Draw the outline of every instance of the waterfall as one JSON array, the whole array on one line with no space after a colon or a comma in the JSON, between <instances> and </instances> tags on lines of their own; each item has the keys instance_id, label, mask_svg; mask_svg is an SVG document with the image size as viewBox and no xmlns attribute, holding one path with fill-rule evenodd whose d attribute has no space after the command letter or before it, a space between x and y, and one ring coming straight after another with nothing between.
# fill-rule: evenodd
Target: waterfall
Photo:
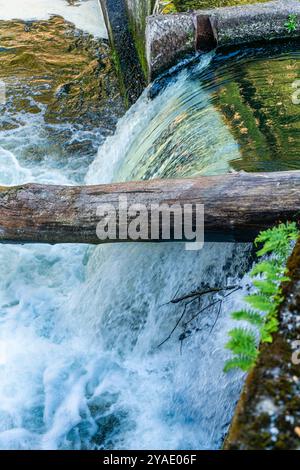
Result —
<instances>
[{"instance_id":1,"label":"waterfall","mask_svg":"<svg viewBox=\"0 0 300 470\"><path fill-rule=\"evenodd\" d=\"M243 304L242 297L247 290L250 246L242 244L207 244L200 252L187 252L182 243L134 244L100 246L96 248L81 246L26 246L8 245L0 247L0 449L161 449L201 449L218 448L227 429L241 388L243 376L239 373L223 374L227 333L233 322L228 314ZM151 102L146 92L119 123L116 133L101 146L87 174L86 182L95 183L133 179L228 172L231 158L239 155L238 147L209 100L209 93L203 88L197 74L208 67L213 56L207 54L193 70L185 70ZM47 147L47 137L42 120L32 117L17 132L3 131L0 137L1 167L0 184L15 184L32 181L72 184L73 173L52 160L43 162L43 167L23 157L29 153L16 137L18 132L30 135L37 145ZM181 321L167 342L158 346L167 338L184 311L185 302L171 303L172 299L187 295L204 285L223 287L233 285L239 289L232 293L224 291L188 304L182 321L187 322L196 316L184 331ZM200 310L215 300L223 301L197 315Z\"/></svg>"}]
</instances>

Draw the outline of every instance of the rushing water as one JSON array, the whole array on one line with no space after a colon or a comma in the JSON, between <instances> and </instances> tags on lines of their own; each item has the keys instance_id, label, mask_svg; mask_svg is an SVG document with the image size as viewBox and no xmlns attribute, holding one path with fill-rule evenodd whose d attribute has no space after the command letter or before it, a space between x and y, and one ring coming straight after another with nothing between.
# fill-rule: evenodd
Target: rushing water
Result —
<instances>
[{"instance_id":1,"label":"rushing water","mask_svg":"<svg viewBox=\"0 0 300 470\"><path fill-rule=\"evenodd\" d=\"M234 6L259 3L267 2L269 0L172 0L175 6L177 11L181 11L184 12L190 10L204 9L221 7Z\"/></svg>"},{"instance_id":2,"label":"rushing water","mask_svg":"<svg viewBox=\"0 0 300 470\"><path fill-rule=\"evenodd\" d=\"M251 245L207 244L201 252L188 252L179 244L122 244L94 248L82 246L0 246L0 449L166 448L175 449L218 448L227 429L242 383L241 373L223 374L223 366L227 356L224 347L232 321L228 313L242 305L242 298L246 291ZM205 55L192 69L182 71L155 99L149 100L147 90L136 104L119 122L116 133L101 145L84 181L90 183L129 179L226 172L232 168L232 162L242 160L241 145L226 122L227 117L219 97L232 76L227 58L212 55ZM12 117L16 124L13 129L2 126L0 133L0 184L16 184L26 181L39 181L69 184L84 178L74 175L78 154L71 151L63 167L59 159L65 155L64 138L57 139L55 150L44 107L37 113L23 112L12 105L4 108L5 119ZM187 304L183 320L168 341L157 347L168 335L185 309L185 302L169 303L172 299L186 295L205 286L237 286L239 290L222 292ZM298 59L289 51L278 57L276 51L273 59L289 65ZM78 128L69 125L70 139L81 141ZM36 158L47 146L48 141L52 150L49 158ZM205 310L192 321L192 317L215 300L221 300L218 304ZM99 129L90 127L90 138L99 139ZM55 129L60 132L69 122L55 122ZM241 57L234 62L236 66L246 60ZM34 158L30 159L29 140Z\"/></svg>"}]
</instances>

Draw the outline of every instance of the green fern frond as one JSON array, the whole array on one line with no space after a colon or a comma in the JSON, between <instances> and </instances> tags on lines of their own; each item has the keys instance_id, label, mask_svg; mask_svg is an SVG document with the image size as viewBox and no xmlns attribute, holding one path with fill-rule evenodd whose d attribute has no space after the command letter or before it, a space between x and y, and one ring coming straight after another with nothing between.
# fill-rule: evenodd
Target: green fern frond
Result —
<instances>
[{"instance_id":1,"label":"green fern frond","mask_svg":"<svg viewBox=\"0 0 300 470\"><path fill-rule=\"evenodd\" d=\"M274 307L274 304L271 302L269 297L262 295L257 295L253 294L255 295L250 295L245 297L245 301L254 308L263 312L267 312L271 311Z\"/></svg>"},{"instance_id":2,"label":"green fern frond","mask_svg":"<svg viewBox=\"0 0 300 470\"><path fill-rule=\"evenodd\" d=\"M271 296L276 295L276 294L278 290L278 284L274 282L267 280L255 280L254 279L253 284L263 295Z\"/></svg>"},{"instance_id":3,"label":"green fern frond","mask_svg":"<svg viewBox=\"0 0 300 470\"><path fill-rule=\"evenodd\" d=\"M263 261L255 265L250 274L252 278L258 275L259 275L263 274L268 280L272 281L276 281L278 280L278 276L282 273L283 268L278 266L278 263L273 260L268 260L270 261Z\"/></svg>"},{"instance_id":4,"label":"green fern frond","mask_svg":"<svg viewBox=\"0 0 300 470\"><path fill-rule=\"evenodd\" d=\"M262 248L257 252L258 256L270 255L270 259L258 263L252 270L250 274L253 279L253 284L258 293L247 296L245 299L248 304L257 311L249 310L241 310L232 314L232 318L238 321L243 320L256 327L260 334L261 343L271 343L273 340L273 334L279 329L279 321L277 317L277 309L283 299L281 284L290 280L287 275L286 262L291 250L291 242L297 240L299 233L296 223L286 223L260 233L255 242L256 245L263 244ZM225 372L237 368L247 371L254 365L259 354L256 344L256 335L251 331L240 328L236 328L229 332L230 340L225 347L229 349L233 352L233 357L226 362L224 369ZM265 312L264 316L258 312Z\"/></svg>"},{"instance_id":5,"label":"green fern frond","mask_svg":"<svg viewBox=\"0 0 300 470\"><path fill-rule=\"evenodd\" d=\"M286 223L260 233L256 239L255 244L263 243L263 247L256 253L260 257L270 253L275 253L281 257L287 257L290 247L290 242L296 240L298 237L298 231L296 223Z\"/></svg>"},{"instance_id":6,"label":"green fern frond","mask_svg":"<svg viewBox=\"0 0 300 470\"><path fill-rule=\"evenodd\" d=\"M279 322L277 318L273 316L273 317L268 318L265 323L262 327L260 331L261 337L261 341L264 343L271 343L273 339L273 335L277 330L278 332Z\"/></svg>"}]
</instances>

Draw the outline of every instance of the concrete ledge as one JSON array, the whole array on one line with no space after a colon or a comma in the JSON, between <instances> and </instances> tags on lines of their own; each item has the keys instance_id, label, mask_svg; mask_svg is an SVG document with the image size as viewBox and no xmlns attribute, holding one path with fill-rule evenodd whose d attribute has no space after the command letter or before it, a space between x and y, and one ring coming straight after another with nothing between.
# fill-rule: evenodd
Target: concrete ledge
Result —
<instances>
[{"instance_id":1,"label":"concrete ledge","mask_svg":"<svg viewBox=\"0 0 300 470\"><path fill-rule=\"evenodd\" d=\"M268 2L234 7L228 7L170 15L153 15L148 18L146 29L146 48L149 76L150 81L169 68L173 66L182 58L197 51L206 51L218 47L237 46L250 43L283 39L300 36L300 2L296 0L280 0ZM285 25L290 14L296 14L299 18L295 32L290 33Z\"/></svg>"}]
</instances>

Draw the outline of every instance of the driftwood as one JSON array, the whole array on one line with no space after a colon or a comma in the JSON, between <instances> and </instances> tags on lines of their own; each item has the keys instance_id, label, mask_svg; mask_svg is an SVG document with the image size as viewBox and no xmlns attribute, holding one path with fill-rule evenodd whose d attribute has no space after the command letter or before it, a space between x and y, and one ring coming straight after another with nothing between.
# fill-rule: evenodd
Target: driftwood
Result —
<instances>
[{"instance_id":1,"label":"driftwood","mask_svg":"<svg viewBox=\"0 0 300 470\"><path fill-rule=\"evenodd\" d=\"M252 241L259 231L263 230L280 221L298 221L300 213L300 170L291 172L263 173L234 173L218 176L171 180L156 180L122 183L94 186L58 186L30 184L14 187L0 187L0 242L35 243L83 243L98 244L104 242L97 237L96 227L100 219L96 209L103 204L110 204L116 208L118 219L118 229L122 229L121 222L125 217L119 210L119 196L127 196L128 204L144 204L150 210L151 204L205 204L205 241ZM132 220L133 216L129 217L126 210L125 219ZM124 241L132 241L128 235ZM121 240L106 240L107 243ZM155 239L149 241L160 241Z\"/></svg>"}]
</instances>

